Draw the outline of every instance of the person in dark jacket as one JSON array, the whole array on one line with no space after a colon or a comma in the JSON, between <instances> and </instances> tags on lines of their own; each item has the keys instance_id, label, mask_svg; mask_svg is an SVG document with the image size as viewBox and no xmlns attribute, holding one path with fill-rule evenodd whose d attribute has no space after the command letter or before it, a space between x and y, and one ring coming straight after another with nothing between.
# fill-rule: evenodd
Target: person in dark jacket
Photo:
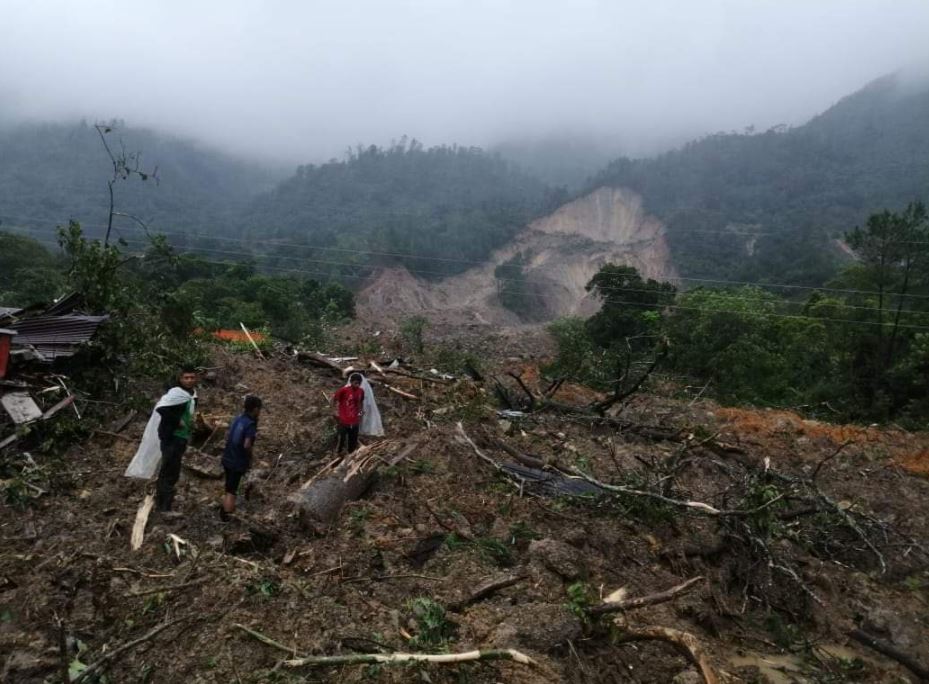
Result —
<instances>
[{"instance_id":1,"label":"person in dark jacket","mask_svg":"<svg viewBox=\"0 0 929 684\"><path fill-rule=\"evenodd\" d=\"M236 497L241 479L250 468L254 443L257 433L257 425L263 403L259 397L250 395L244 399L244 412L232 422L228 430L226 444L223 452L222 463L225 473L225 491L219 516L225 521L235 512Z\"/></svg>"},{"instance_id":2,"label":"person in dark jacket","mask_svg":"<svg viewBox=\"0 0 929 684\"><path fill-rule=\"evenodd\" d=\"M190 439L195 415L197 398L195 389L198 382L198 374L194 367L183 367L179 373L176 386L190 397L186 400L171 405L159 406L156 410L161 416L158 431L162 459L156 485L156 505L158 510L164 512L171 511L175 493L175 487L180 475L183 457Z\"/></svg>"}]
</instances>

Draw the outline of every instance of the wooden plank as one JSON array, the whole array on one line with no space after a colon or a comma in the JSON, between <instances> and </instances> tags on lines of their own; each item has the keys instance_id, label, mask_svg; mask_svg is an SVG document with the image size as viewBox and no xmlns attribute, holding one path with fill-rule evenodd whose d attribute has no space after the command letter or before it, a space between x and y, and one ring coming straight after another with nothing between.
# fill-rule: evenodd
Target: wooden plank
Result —
<instances>
[{"instance_id":1,"label":"wooden plank","mask_svg":"<svg viewBox=\"0 0 929 684\"><path fill-rule=\"evenodd\" d=\"M42 417L42 411L27 392L10 392L0 397L0 403L16 424L23 424L38 419Z\"/></svg>"}]
</instances>

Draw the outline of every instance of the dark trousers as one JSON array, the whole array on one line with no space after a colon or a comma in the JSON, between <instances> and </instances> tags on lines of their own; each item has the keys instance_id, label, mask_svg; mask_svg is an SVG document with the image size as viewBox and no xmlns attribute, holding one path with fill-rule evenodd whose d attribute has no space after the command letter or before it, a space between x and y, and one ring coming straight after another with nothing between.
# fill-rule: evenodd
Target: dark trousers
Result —
<instances>
[{"instance_id":1,"label":"dark trousers","mask_svg":"<svg viewBox=\"0 0 929 684\"><path fill-rule=\"evenodd\" d=\"M345 446L349 454L357 449L358 443L359 425L348 426L339 424L337 432L337 453L341 454Z\"/></svg>"},{"instance_id":2,"label":"dark trousers","mask_svg":"<svg viewBox=\"0 0 929 684\"><path fill-rule=\"evenodd\" d=\"M156 503L158 511L170 511L175 493L175 486L180 476L182 464L182 458L187 448L187 440L175 436L161 441L162 460L156 486Z\"/></svg>"},{"instance_id":3,"label":"dark trousers","mask_svg":"<svg viewBox=\"0 0 929 684\"><path fill-rule=\"evenodd\" d=\"M245 474L245 471L239 471L233 470L227 467L224 467L225 481L225 493L236 495L241 481Z\"/></svg>"}]
</instances>

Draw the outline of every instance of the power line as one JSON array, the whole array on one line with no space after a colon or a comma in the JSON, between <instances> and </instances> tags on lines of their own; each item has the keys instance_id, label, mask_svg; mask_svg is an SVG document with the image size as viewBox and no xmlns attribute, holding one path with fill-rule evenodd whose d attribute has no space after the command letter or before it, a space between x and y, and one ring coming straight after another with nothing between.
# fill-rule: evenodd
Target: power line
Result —
<instances>
[{"instance_id":1,"label":"power line","mask_svg":"<svg viewBox=\"0 0 929 684\"><path fill-rule=\"evenodd\" d=\"M300 264L309 263L322 265L343 266L356 266L362 268L370 268L369 264L357 264L349 262L310 259L306 258L275 255L257 255L245 252L229 250L218 250L206 248L202 248L197 251L213 254L224 254L266 260L281 259L291 261L295 261ZM610 286L601 286L596 289L600 292L647 293L657 293L652 289L647 289ZM887 311L879 307L852 305L843 303L843 308L866 311ZM446 275L437 271L427 271L419 269L405 268L408 272L416 274L435 275ZM524 283L521 279L494 277L494 281L508 283ZM798 306L805 307L808 303L783 300L779 304L787 306ZM145 246L150 243L136 240L124 240L129 244ZM755 302L755 299L747 297L733 297L742 301ZM925 312L907 310L902 313L913 314L925 313ZM531 294L531 292L522 291L523 294ZM520 293L517 289L509 292Z\"/></svg>"},{"instance_id":2,"label":"power line","mask_svg":"<svg viewBox=\"0 0 929 684\"><path fill-rule=\"evenodd\" d=\"M715 234L729 236L760 237L779 236L784 234L777 231L759 231L724 229L689 229L681 232L665 233L666 236L679 236L691 234ZM25 221L34 221L56 223L54 219L48 217L28 216L18 216L14 217L4 214L8 220ZM221 240L226 239L209 233L178 232L162 231L157 231L164 234L187 235ZM903 245L909 244L916 245L929 245L929 240L900 240L893 243ZM482 263L466 260L447 258L448 261L458 261L468 263ZM823 236L833 240L840 239L823 234ZM75 190L86 191L86 188L75 188ZM407 255L415 258L415 255ZM100 210L105 213L105 209Z\"/></svg>"},{"instance_id":3,"label":"power line","mask_svg":"<svg viewBox=\"0 0 929 684\"><path fill-rule=\"evenodd\" d=\"M370 264L318 259L280 255L256 254L248 252L229 250L223 250L200 247L193 249L192 253L196 254L203 253L244 257L251 260L261 259L266 260L281 260L294 261L300 264L306 264L327 265L341 267L371 268ZM654 290L623 287L602 286L597 289L601 292L619 291L626 293L654 293ZM408 273L432 276L446 276L444 272L404 267ZM868 311L881 311L879 307L862 306L845 304L845 308L858 309ZM525 281L514 278L494 277L495 281L506 283L521 283ZM122 239L127 245L146 246L150 244L144 241ZM806 306L806 302L796 302L785 300L781 304L792 306ZM344 273L327 274L331 277L344 277ZM740 297L741 301L756 301L747 297Z\"/></svg>"},{"instance_id":4,"label":"power line","mask_svg":"<svg viewBox=\"0 0 929 684\"><path fill-rule=\"evenodd\" d=\"M882 292L847 288L835 288L776 283L763 283L722 279L668 276L669 281L688 282L706 284L732 285L826 292L842 294L854 294L929 300L929 294ZM275 244L279 246L358 254L407 258L428 261L447 261L486 266L489 262L376 251L264 240L264 244ZM302 263L313 263L322 265L371 267L371 264L315 259L273 254L260 254L229 250L220 250L205 247L187 246L191 252L222 253L244 256L253 259L281 259L292 260ZM239 244L249 244L247 239L216 236L201 233L161 232L162 235L195 236L203 236L214 240ZM433 276L449 277L450 273L404 266L411 273ZM866 307L851 305L845 305L849 308L878 311L880 307ZM118 230L145 233L142 229L135 226L129 226ZM21 228L25 230L41 231L55 230L50 228ZM627 288L600 288L606 290L634 291ZM519 282L515 279L497 278L497 280ZM101 224L88 227L105 228ZM136 241L135 244L148 244ZM795 304L804 305L800 302Z\"/></svg>"},{"instance_id":5,"label":"power line","mask_svg":"<svg viewBox=\"0 0 929 684\"><path fill-rule=\"evenodd\" d=\"M827 322L840 323L848 325L863 325L884 327L892 324L883 322L812 316L796 314L787 314L771 312L745 311L726 309L716 309L675 304L667 304L656 308L696 311L709 314L730 314L740 316L758 316L817 322ZM286 273L295 273L307 275L316 275L331 278L332 274L328 272L274 267L265 267L269 270ZM653 310L657 307L649 303L621 300L614 300L613 303L637 307L646 307ZM929 330L929 325L921 325L900 323L895 326L900 329ZM214 261L203 259L204 263L226 266L231 265L229 261ZM338 277L366 280L368 276L344 274ZM537 291L523 290L513 292L517 294L537 294ZM920 314L925 312L906 311L907 314ZM51 244L50 241L39 241Z\"/></svg>"}]
</instances>

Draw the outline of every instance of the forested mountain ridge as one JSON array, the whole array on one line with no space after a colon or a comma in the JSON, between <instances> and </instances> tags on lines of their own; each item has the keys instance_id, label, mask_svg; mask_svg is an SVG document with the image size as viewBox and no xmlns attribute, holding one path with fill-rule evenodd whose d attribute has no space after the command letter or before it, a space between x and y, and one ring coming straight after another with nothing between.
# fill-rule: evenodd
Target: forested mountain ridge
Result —
<instances>
[{"instance_id":1,"label":"forested mountain ridge","mask_svg":"<svg viewBox=\"0 0 929 684\"><path fill-rule=\"evenodd\" d=\"M773 282L820 284L835 272L836 251L834 241L878 209L900 207L929 193L929 85L915 86L896 74L876 80L804 125L789 130L781 126L759 134L714 134L652 159L615 159L589 183L591 189L604 185L629 188L643 195L646 210L665 221L676 265L683 276Z\"/></svg>"},{"instance_id":2,"label":"forested mountain ridge","mask_svg":"<svg viewBox=\"0 0 929 684\"><path fill-rule=\"evenodd\" d=\"M55 228L73 218L80 221L89 235L98 235L107 221L108 194L106 181L112 177L113 170L97 131L92 125L82 122L77 124L33 123L0 127L0 220L5 228L25 228L40 239L54 241ZM115 153L140 154L140 168L150 175L146 183L134 178L116 182L116 210L137 216L150 225L153 231L220 230L242 212L250 198L269 187L284 174L178 138L149 130L115 123L107 138ZM138 236L137 225L123 217L117 224L130 228L126 235Z\"/></svg>"},{"instance_id":3,"label":"forested mountain ridge","mask_svg":"<svg viewBox=\"0 0 929 684\"><path fill-rule=\"evenodd\" d=\"M116 210L138 216L176 243L218 259L257 256L257 267L298 270L315 277L341 277L346 284L357 285L381 266L402 266L418 277L434 280L466 271L510 243L529 223L562 207L571 197L504 158L535 151L501 145L497 154L472 147L442 146L428 148L407 139L387 147L359 146L339 160L301 166L291 176L155 132L118 125L108 137L114 148L140 153L143 170L158 168L158 183L133 178L116 183ZM603 187L626 188L643 197L643 211L664 223L676 272L682 277L820 285L834 275L842 254L836 241L875 210L898 208L929 195L929 86L917 87L898 76L887 76L850 95L803 126L742 134L714 134L653 158L614 160L576 193L580 199ZM54 241L54 228L72 218L81 221L88 235L100 235L107 218L107 181L113 171L94 127L85 124L29 124L0 128L0 219L3 227ZM122 217L116 223L123 235L140 240L139 226ZM555 161L552 150L545 148L540 168Z\"/></svg>"},{"instance_id":4,"label":"forested mountain ridge","mask_svg":"<svg viewBox=\"0 0 929 684\"><path fill-rule=\"evenodd\" d=\"M307 245L298 254L319 269L336 274L367 272L370 266L402 265L420 277L434 279L464 271L515 236L530 220L556 208L565 200L566 192L552 190L542 182L493 155L475 147L441 146L426 148L416 141L404 140L385 148L373 146L351 149L345 159L298 167L296 174L254 201L239 225L243 236L280 239L292 243L279 250L281 255L294 254L294 244Z\"/></svg>"}]
</instances>

